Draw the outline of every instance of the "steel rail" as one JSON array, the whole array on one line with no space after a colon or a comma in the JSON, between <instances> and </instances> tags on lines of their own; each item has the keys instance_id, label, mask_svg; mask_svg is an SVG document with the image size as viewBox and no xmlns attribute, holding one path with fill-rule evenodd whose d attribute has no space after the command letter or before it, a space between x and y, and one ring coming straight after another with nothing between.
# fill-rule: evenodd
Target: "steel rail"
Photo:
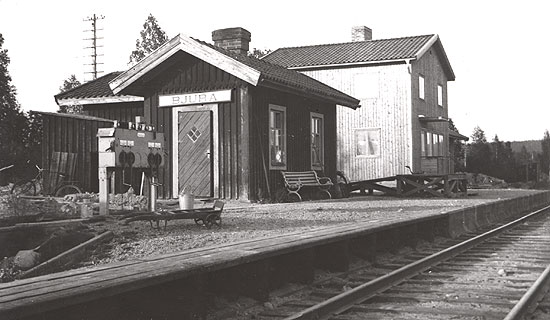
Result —
<instances>
[{"instance_id":1,"label":"steel rail","mask_svg":"<svg viewBox=\"0 0 550 320\"><path fill-rule=\"evenodd\" d=\"M341 313L348 309L354 305L362 302L396 285L413 276L430 268L435 265L461 253L479 244L487 239L512 228L537 215L550 209L550 205L530 213L520 218L501 226L436 253L407 265L378 278L363 284L333 297L313 306L303 310L288 317L284 320L318 320L327 319L336 314Z\"/></svg>"},{"instance_id":2,"label":"steel rail","mask_svg":"<svg viewBox=\"0 0 550 320\"><path fill-rule=\"evenodd\" d=\"M541 297L544 297L545 293L549 290L550 286L550 265L549 265L530 288L526 293L512 309L504 319L505 320L519 320L524 318L527 314L532 312L538 301Z\"/></svg>"}]
</instances>

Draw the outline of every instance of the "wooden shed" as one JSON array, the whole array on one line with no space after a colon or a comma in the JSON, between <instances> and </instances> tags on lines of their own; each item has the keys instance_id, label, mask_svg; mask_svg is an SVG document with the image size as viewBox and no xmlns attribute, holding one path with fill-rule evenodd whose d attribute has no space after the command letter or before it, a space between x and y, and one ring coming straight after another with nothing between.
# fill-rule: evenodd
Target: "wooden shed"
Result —
<instances>
[{"instance_id":1,"label":"wooden shed","mask_svg":"<svg viewBox=\"0 0 550 320\"><path fill-rule=\"evenodd\" d=\"M53 163L57 158L59 153L70 154L75 155L74 162L74 171L73 176L69 178L76 182L84 191L93 192L98 192L98 149L96 136L98 128L113 126L113 120L84 115L43 112L35 112L41 115L43 127L42 152L42 167L48 170L53 167Z\"/></svg>"},{"instance_id":2,"label":"wooden shed","mask_svg":"<svg viewBox=\"0 0 550 320\"><path fill-rule=\"evenodd\" d=\"M250 33L241 27L213 31L214 45L181 35L175 37L131 68L109 81L113 95L144 96L144 115L146 122L154 125L157 131L164 133L167 148L164 168L161 174L159 196L176 197L184 188L193 192L196 196L248 200L255 200L272 197L283 184L281 171L319 170L324 175L335 178L336 166L336 104L353 109L359 107L359 100L305 75L247 55Z\"/></svg>"},{"instance_id":3,"label":"wooden shed","mask_svg":"<svg viewBox=\"0 0 550 320\"><path fill-rule=\"evenodd\" d=\"M381 178L410 173L406 166L417 172L433 174L445 174L454 172L454 161L449 145L449 139L462 138L458 133L450 132L448 123L449 105L447 91L447 82L455 80L455 76L438 35L428 35L372 40L372 30L363 26L352 29L353 42L284 48L278 49L262 59L300 72L360 99L362 108L351 113L349 108L337 107L338 169L344 171L351 180L356 181Z\"/></svg>"}]
</instances>

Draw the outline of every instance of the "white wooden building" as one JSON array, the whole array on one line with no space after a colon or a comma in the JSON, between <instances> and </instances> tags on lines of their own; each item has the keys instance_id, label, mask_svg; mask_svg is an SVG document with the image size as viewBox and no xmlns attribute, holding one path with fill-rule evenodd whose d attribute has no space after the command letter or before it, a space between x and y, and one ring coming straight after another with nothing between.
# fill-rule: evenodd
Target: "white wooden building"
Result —
<instances>
[{"instance_id":1,"label":"white wooden building","mask_svg":"<svg viewBox=\"0 0 550 320\"><path fill-rule=\"evenodd\" d=\"M454 165L449 148L449 139L468 139L448 129L448 112L447 83L456 79L438 34L386 39L372 40L372 31L366 27L354 27L352 31L352 42L285 48L277 49L262 59L303 73L359 99L362 107L356 111L339 106L337 110L337 159L338 169L344 171L350 180L357 181L410 173L406 166L417 172L444 174L454 172Z\"/></svg>"}]
</instances>

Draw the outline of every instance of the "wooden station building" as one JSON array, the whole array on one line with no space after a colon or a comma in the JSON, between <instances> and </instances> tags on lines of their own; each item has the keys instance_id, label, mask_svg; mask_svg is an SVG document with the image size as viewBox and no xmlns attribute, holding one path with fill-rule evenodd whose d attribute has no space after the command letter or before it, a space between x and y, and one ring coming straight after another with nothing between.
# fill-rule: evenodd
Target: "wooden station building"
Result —
<instances>
[{"instance_id":1,"label":"wooden station building","mask_svg":"<svg viewBox=\"0 0 550 320\"><path fill-rule=\"evenodd\" d=\"M112 73L80 87L56 96L58 103L80 103L88 116L129 122L136 115L143 116L146 123L154 125L157 131L165 134L165 167L161 170L159 195L166 198L177 196L184 188L197 196L229 199L256 200L272 197L283 184L280 170L296 171L317 170L329 177L335 178L337 168L336 159L336 105L344 106L353 110L359 107L359 100L301 73L247 55L251 34L241 27L213 31L214 45L179 34L128 70L120 73Z\"/></svg>"},{"instance_id":2,"label":"wooden station building","mask_svg":"<svg viewBox=\"0 0 550 320\"><path fill-rule=\"evenodd\" d=\"M338 169L343 170L351 181L374 179L410 173L406 166L417 172L429 174L446 174L454 172L454 165L449 144L450 139L468 139L449 129L447 83L456 79L438 34L388 39L372 40L372 30L364 26L352 28L352 42L283 48L274 51L261 59L303 73L324 83L360 99L362 108L354 111L339 107L337 112L338 150Z\"/></svg>"}]
</instances>

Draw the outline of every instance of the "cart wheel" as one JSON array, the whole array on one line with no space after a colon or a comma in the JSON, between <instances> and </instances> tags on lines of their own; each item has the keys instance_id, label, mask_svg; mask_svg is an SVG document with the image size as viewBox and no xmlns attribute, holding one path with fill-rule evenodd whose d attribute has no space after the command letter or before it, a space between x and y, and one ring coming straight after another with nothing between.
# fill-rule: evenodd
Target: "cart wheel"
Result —
<instances>
[{"instance_id":1,"label":"cart wheel","mask_svg":"<svg viewBox=\"0 0 550 320\"><path fill-rule=\"evenodd\" d=\"M216 225L219 229L221 226L221 216L217 214L211 214L206 217L205 222L206 227L209 229L213 226L211 225Z\"/></svg>"},{"instance_id":2,"label":"cart wheel","mask_svg":"<svg viewBox=\"0 0 550 320\"><path fill-rule=\"evenodd\" d=\"M36 186L34 182L30 180L22 180L17 182L12 186L11 193L17 196L33 196L37 195L36 188Z\"/></svg>"},{"instance_id":3,"label":"cart wheel","mask_svg":"<svg viewBox=\"0 0 550 320\"><path fill-rule=\"evenodd\" d=\"M195 218L194 220L197 225L203 225L204 223L203 219L199 218Z\"/></svg>"}]
</instances>

